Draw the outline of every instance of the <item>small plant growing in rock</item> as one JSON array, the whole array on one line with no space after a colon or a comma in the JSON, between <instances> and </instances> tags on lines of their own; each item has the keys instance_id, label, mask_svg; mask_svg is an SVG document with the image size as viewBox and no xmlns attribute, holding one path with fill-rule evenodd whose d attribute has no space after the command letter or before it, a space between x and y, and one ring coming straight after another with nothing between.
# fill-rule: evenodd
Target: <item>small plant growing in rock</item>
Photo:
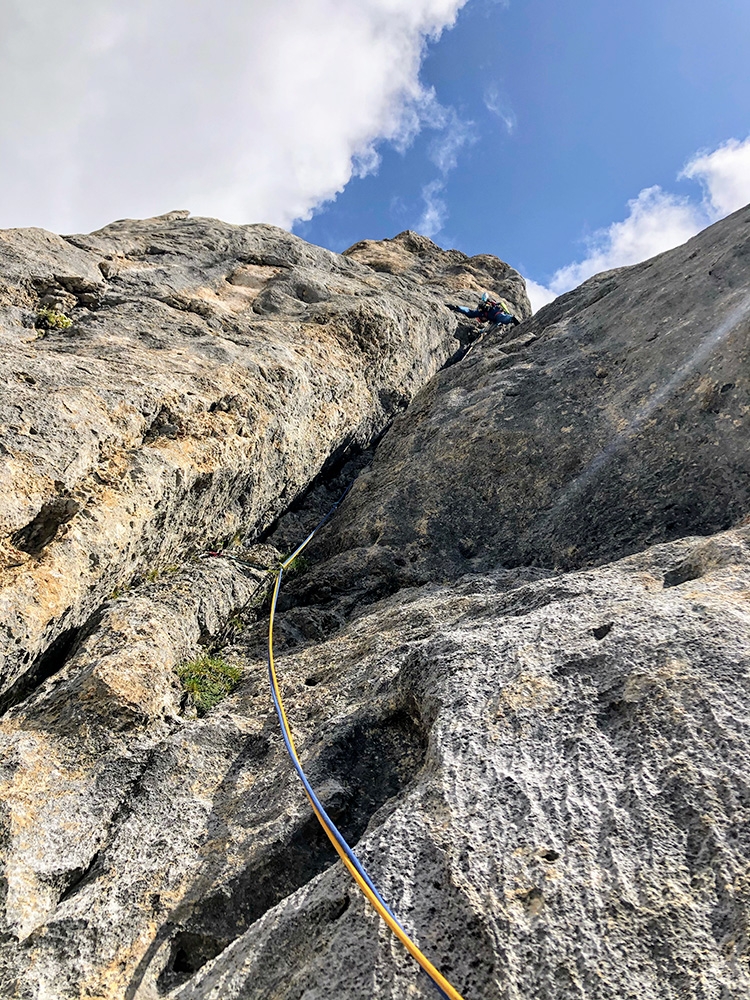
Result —
<instances>
[{"instance_id":1,"label":"small plant growing in rock","mask_svg":"<svg viewBox=\"0 0 750 1000\"><path fill-rule=\"evenodd\" d=\"M309 570L310 566L310 562L304 555L300 554L292 561L284 571L286 575L297 574L302 574Z\"/></svg>"},{"instance_id":2,"label":"small plant growing in rock","mask_svg":"<svg viewBox=\"0 0 750 1000\"><path fill-rule=\"evenodd\" d=\"M118 585L113 589L109 595L109 600L114 601L126 594L133 588L132 580Z\"/></svg>"},{"instance_id":3,"label":"small plant growing in rock","mask_svg":"<svg viewBox=\"0 0 750 1000\"><path fill-rule=\"evenodd\" d=\"M204 655L197 659L183 664L176 669L183 688L187 693L199 716L203 716L234 689L240 677L240 669L226 663L219 657Z\"/></svg>"},{"instance_id":4,"label":"small plant growing in rock","mask_svg":"<svg viewBox=\"0 0 750 1000\"><path fill-rule=\"evenodd\" d=\"M51 330L55 329L62 330L72 327L72 320L63 313L49 307L42 307L38 310L35 325L38 329L47 330Z\"/></svg>"}]
</instances>

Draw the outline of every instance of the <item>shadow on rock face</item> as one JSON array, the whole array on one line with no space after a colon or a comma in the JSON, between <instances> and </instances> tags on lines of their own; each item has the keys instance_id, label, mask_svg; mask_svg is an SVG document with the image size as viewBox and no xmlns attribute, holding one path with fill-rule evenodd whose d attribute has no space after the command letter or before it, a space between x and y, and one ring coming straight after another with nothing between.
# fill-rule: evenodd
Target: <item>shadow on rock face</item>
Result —
<instances>
[{"instance_id":1,"label":"shadow on rock face","mask_svg":"<svg viewBox=\"0 0 750 1000\"><path fill-rule=\"evenodd\" d=\"M278 840L261 847L245 869L227 878L222 877L223 860L214 852L203 873L164 924L129 989L127 996L133 998L153 958L167 941L170 950L156 982L161 993L167 993L191 978L205 963L216 956L266 912L336 862L338 857L316 817L310 813L290 827ZM375 813L390 799L399 794L419 773L426 754L426 735L422 723L405 707L379 718L359 717L340 727L306 769L326 809L348 843L355 846ZM205 838L213 843L227 837L218 814L214 814ZM223 799L229 792L228 785L216 799ZM230 770L239 774L241 762Z\"/></svg>"},{"instance_id":2,"label":"shadow on rock face","mask_svg":"<svg viewBox=\"0 0 750 1000\"><path fill-rule=\"evenodd\" d=\"M362 591L368 601L396 588L505 568L565 571L605 563L653 545L692 534L712 534L737 524L750 508L750 292L745 251L750 233L750 209L743 209L676 249L644 263L593 278L539 311L521 326L525 345L516 350L517 334L500 330L486 335L465 360L440 373L396 420L376 451L372 469L357 484L318 544L319 577L329 594ZM721 273L706 265L720 255Z\"/></svg>"},{"instance_id":3,"label":"shadow on rock face","mask_svg":"<svg viewBox=\"0 0 750 1000\"><path fill-rule=\"evenodd\" d=\"M92 234L61 238L40 230L11 230L0 241L1 424L7 472L0 491L0 571L11 570L3 582L0 688L8 689L69 624L78 626L115 591L207 549L215 550L242 536L255 541L311 483L327 462L349 443L366 449L453 352L456 320L444 304L447 291L493 283L523 311L529 310L521 275L495 257L470 258L410 234L368 245L378 258L397 262L395 280L352 253L339 256L270 226L237 226L170 213L151 220L122 220ZM32 343L20 334L34 324L33 311L55 304L71 312L72 328L48 329Z\"/></svg>"},{"instance_id":4,"label":"shadow on rock face","mask_svg":"<svg viewBox=\"0 0 750 1000\"><path fill-rule=\"evenodd\" d=\"M13 545L20 550L34 556L39 555L46 546L55 539L59 529L71 520L80 509L80 503L68 496L58 496L43 504L38 514L26 525L13 534L11 540Z\"/></svg>"}]
</instances>

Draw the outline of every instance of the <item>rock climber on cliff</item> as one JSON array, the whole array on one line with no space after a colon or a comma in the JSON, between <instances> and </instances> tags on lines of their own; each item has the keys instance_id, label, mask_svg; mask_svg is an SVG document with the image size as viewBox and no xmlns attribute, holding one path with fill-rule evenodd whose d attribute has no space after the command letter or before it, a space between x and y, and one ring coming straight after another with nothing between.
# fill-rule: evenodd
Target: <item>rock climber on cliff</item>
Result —
<instances>
[{"instance_id":1,"label":"rock climber on cliff","mask_svg":"<svg viewBox=\"0 0 750 1000\"><path fill-rule=\"evenodd\" d=\"M475 318L481 323L487 322L493 325L518 325L520 321L511 313L508 305L504 300L496 301L491 299L484 293L475 310L467 307L448 304L448 308L453 311L462 313L471 318Z\"/></svg>"}]
</instances>

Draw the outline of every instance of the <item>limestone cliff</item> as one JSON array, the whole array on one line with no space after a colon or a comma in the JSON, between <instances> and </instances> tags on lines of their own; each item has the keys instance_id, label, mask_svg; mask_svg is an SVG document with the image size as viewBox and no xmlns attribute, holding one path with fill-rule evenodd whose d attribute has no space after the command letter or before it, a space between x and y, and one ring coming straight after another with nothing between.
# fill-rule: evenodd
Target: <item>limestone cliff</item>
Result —
<instances>
[{"instance_id":1,"label":"limestone cliff","mask_svg":"<svg viewBox=\"0 0 750 1000\"><path fill-rule=\"evenodd\" d=\"M8 997L209 1000L429 997L435 991L363 902L317 826L282 748L265 678L263 589L280 551L289 551L352 481L354 487L283 591L278 629L279 668L300 753L324 803L418 943L468 1000L743 999L750 989L750 801L747 791L750 642L749 462L750 209L741 211L668 255L592 279L511 331L490 332L461 359L471 334L444 306L488 289L530 316L521 278L496 258L446 252L410 232L334 255L266 226L234 227L177 214L63 239L33 230L0 234L0 317L8 388L2 402L4 718L0 721L0 843L3 859L0 992ZM201 718L191 709L173 668L205 649L220 655L240 672L235 690Z\"/></svg>"},{"instance_id":2,"label":"limestone cliff","mask_svg":"<svg viewBox=\"0 0 750 1000\"><path fill-rule=\"evenodd\" d=\"M369 586L377 595L397 586L450 578L498 566L567 569L599 564L690 533L710 534L737 524L750 510L750 343L750 210L743 209L674 250L633 267L602 273L545 307L520 328L502 328L488 335L461 363L442 372L423 389L383 442L371 470L359 478L324 550L329 559L316 573L315 585L347 593Z\"/></svg>"},{"instance_id":3,"label":"limestone cliff","mask_svg":"<svg viewBox=\"0 0 750 1000\"><path fill-rule=\"evenodd\" d=\"M496 287L529 312L521 278L498 259L445 252L412 233L370 247L379 253L377 268L358 262L362 248L340 257L268 226L232 226L176 212L155 220L117 222L90 236L58 237L35 229L0 233L0 329L4 391L0 404L3 462L0 490L0 648L4 661L0 684L7 707L56 669L107 597L138 579L178 565L190 553L224 545L238 535L258 537L335 455L355 446L366 447L457 347L454 321L441 302L446 292ZM47 330L38 321L49 313L73 324Z\"/></svg>"}]
</instances>

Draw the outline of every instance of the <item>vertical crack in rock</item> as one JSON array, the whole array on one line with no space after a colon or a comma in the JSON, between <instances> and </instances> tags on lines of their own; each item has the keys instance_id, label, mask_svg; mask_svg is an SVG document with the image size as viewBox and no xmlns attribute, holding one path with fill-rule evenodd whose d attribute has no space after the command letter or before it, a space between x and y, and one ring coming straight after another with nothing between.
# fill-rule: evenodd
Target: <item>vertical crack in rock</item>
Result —
<instances>
[{"instance_id":1,"label":"vertical crack in rock","mask_svg":"<svg viewBox=\"0 0 750 1000\"><path fill-rule=\"evenodd\" d=\"M28 668L15 683L0 696L0 716L23 701L28 697L47 680L62 669L81 639L100 617L101 613L97 611L84 626L67 628L38 656L33 660Z\"/></svg>"},{"instance_id":2,"label":"vertical crack in rock","mask_svg":"<svg viewBox=\"0 0 750 1000\"><path fill-rule=\"evenodd\" d=\"M88 865L70 870L66 875L66 880L68 884L61 894L58 903L62 903L69 899L77 892L96 878L101 869L101 851L96 851L92 857Z\"/></svg>"},{"instance_id":3,"label":"vertical crack in rock","mask_svg":"<svg viewBox=\"0 0 750 1000\"><path fill-rule=\"evenodd\" d=\"M252 861L245 870L215 891L191 892L190 915L180 920L170 941L169 957L158 979L159 990L165 994L188 979L269 910L337 861L337 855L316 817L310 814L279 841ZM425 760L427 737L422 725L406 707L377 718L362 718L337 731L307 770L325 808L349 844L354 845L360 839L373 815L389 800L397 796L417 776Z\"/></svg>"},{"instance_id":4,"label":"vertical crack in rock","mask_svg":"<svg viewBox=\"0 0 750 1000\"><path fill-rule=\"evenodd\" d=\"M150 771L165 748L157 745L142 753L131 767L132 772L121 792L119 803L109 818L102 843L93 854L87 864L67 871L58 878L60 889L58 905L72 898L108 871L109 867L107 852L116 840L122 828L137 809L139 801L145 794L144 784Z\"/></svg>"},{"instance_id":5,"label":"vertical crack in rock","mask_svg":"<svg viewBox=\"0 0 750 1000\"><path fill-rule=\"evenodd\" d=\"M345 255L335 255L271 226L241 226L168 214L157 219L122 221L67 241L41 231L14 230L4 236L0 265L0 330L9 330L2 356L10 389L0 401L7 474L0 499L0 533L10 551L0 551L0 565L22 571L4 582L0 605L26 624L23 647L0 632L0 656L5 656L5 688L23 672L23 656L53 638L48 627L64 604L79 621L110 594L141 576L185 559L202 546L219 548L242 538L256 540L325 467L351 446L367 448L441 365L452 349L455 317L444 307L442 281L459 292L491 285L529 312L521 276L494 257L469 258L410 233ZM50 330L31 347L18 337L20 301L37 307L48 293L72 312L73 332ZM371 267L372 253L398 261L397 280ZM18 562L19 552L34 557Z\"/></svg>"}]
</instances>

